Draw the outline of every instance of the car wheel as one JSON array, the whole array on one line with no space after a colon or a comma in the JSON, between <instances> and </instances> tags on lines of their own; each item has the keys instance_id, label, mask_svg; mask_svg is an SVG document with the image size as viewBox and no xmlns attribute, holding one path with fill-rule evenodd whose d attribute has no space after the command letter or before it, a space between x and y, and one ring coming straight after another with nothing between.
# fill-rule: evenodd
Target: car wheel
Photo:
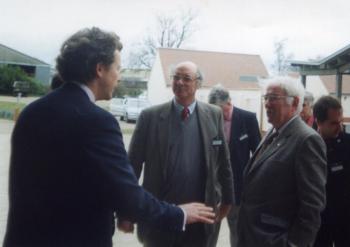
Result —
<instances>
[{"instance_id":1,"label":"car wheel","mask_svg":"<svg viewBox=\"0 0 350 247\"><path fill-rule=\"evenodd\" d=\"M120 116L120 120L123 121L124 120L124 116Z\"/></svg>"}]
</instances>

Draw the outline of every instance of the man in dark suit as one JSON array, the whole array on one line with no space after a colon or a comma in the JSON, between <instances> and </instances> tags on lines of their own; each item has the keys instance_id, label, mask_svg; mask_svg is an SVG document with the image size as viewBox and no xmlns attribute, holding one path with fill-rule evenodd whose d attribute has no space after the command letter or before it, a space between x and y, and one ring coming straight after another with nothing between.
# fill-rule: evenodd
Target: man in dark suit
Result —
<instances>
[{"instance_id":1,"label":"man in dark suit","mask_svg":"<svg viewBox=\"0 0 350 247\"><path fill-rule=\"evenodd\" d=\"M251 154L256 150L261 138L257 119L254 113L238 108L231 103L231 99L228 90L220 86L216 86L209 92L208 103L217 105L222 108L224 119L224 129L226 141L229 145L232 173L233 171L234 185L234 206L227 217L228 223L230 230L230 242L232 247L237 247L237 221L243 182L243 171L250 158Z\"/></svg>"},{"instance_id":2,"label":"man in dark suit","mask_svg":"<svg viewBox=\"0 0 350 247\"><path fill-rule=\"evenodd\" d=\"M27 106L21 114L13 130L9 183L9 198L10 204L6 236L4 242L4 247L32 247L100 246L112 246L112 236L114 229L114 212L121 217L126 217L138 222L146 222L152 226L171 231L182 231L185 223L201 222L212 223L214 216L210 208L198 203L176 206L160 202L140 187L128 161L118 123L112 115L95 105L94 100L110 99L119 77L121 44L117 35L103 31L98 28L82 29L74 34L62 45L61 52L57 59L57 70L66 84Z\"/></svg>"},{"instance_id":3,"label":"man in dark suit","mask_svg":"<svg viewBox=\"0 0 350 247\"><path fill-rule=\"evenodd\" d=\"M224 139L222 114L220 108L195 100L195 93L202 80L201 74L197 66L191 62L182 62L177 65L172 73L172 86L175 97L169 102L146 109L141 114L131 141L129 149L129 157L138 178L139 178L144 167L144 174L143 187L149 191L158 198L176 204L195 200L200 201L215 208L217 215L217 224L211 225L196 224L191 226L183 233L165 234L146 223L138 224L139 239L143 242L144 246L160 247L167 246L215 246L217 241L220 220L228 214L232 203L233 195L232 189L233 185L228 149Z\"/></svg>"},{"instance_id":4,"label":"man in dark suit","mask_svg":"<svg viewBox=\"0 0 350 247\"><path fill-rule=\"evenodd\" d=\"M238 220L238 247L281 247L294 246L301 247L312 246L320 224L320 213L323 209L325 204L326 162L326 148L324 142L317 132L305 124L299 116L302 106L304 89L300 82L288 77L276 77L269 82L264 98L268 121L274 126L267 134L259 145L245 169L244 173L243 190Z\"/></svg>"},{"instance_id":5,"label":"man in dark suit","mask_svg":"<svg viewBox=\"0 0 350 247\"><path fill-rule=\"evenodd\" d=\"M331 96L323 96L314 104L314 116L318 126L318 131L325 142L327 146L327 164L328 172L326 188L327 200L326 208L321 215L321 225L315 242L314 247L345 247L350 246L350 161L350 134L346 133L342 130L343 116L343 111L339 100Z\"/></svg>"}]
</instances>

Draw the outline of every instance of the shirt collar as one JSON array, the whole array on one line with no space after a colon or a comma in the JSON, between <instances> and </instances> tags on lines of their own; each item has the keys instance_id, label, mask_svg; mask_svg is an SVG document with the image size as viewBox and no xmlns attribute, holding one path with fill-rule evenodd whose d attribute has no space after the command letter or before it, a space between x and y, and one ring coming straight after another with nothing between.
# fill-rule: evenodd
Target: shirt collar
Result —
<instances>
[{"instance_id":1,"label":"shirt collar","mask_svg":"<svg viewBox=\"0 0 350 247\"><path fill-rule=\"evenodd\" d=\"M87 95L90 101L94 103L96 101L95 96L89 87L88 87L84 84L80 83L76 83Z\"/></svg>"},{"instance_id":2,"label":"shirt collar","mask_svg":"<svg viewBox=\"0 0 350 247\"><path fill-rule=\"evenodd\" d=\"M175 98L173 99L174 105L175 107L178 112L182 112L182 111L185 107L178 103ZM187 108L189 109L190 113L191 114L192 114L196 106L196 100L194 100Z\"/></svg>"},{"instance_id":3,"label":"shirt collar","mask_svg":"<svg viewBox=\"0 0 350 247\"><path fill-rule=\"evenodd\" d=\"M279 134L280 134L286 129L289 124L290 126L290 123L300 115L297 114L295 115L283 125L278 129ZM276 131L275 127L274 129L274 133Z\"/></svg>"},{"instance_id":4,"label":"shirt collar","mask_svg":"<svg viewBox=\"0 0 350 247\"><path fill-rule=\"evenodd\" d=\"M232 121L232 117L234 112L234 107L232 104L232 106L229 113L229 119L228 120L224 120L227 121L231 122Z\"/></svg>"}]
</instances>

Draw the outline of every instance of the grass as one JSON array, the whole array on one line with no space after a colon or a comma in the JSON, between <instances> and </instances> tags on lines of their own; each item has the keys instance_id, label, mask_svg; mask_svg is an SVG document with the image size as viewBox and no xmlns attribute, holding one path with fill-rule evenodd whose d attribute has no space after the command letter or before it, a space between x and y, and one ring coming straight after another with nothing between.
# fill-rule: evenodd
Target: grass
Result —
<instances>
[{"instance_id":1,"label":"grass","mask_svg":"<svg viewBox=\"0 0 350 247\"><path fill-rule=\"evenodd\" d=\"M19 112L26 106L24 105L26 104L22 103L17 104L16 102L12 102L0 101L0 118L6 119L13 120L17 119Z\"/></svg>"},{"instance_id":2,"label":"grass","mask_svg":"<svg viewBox=\"0 0 350 247\"><path fill-rule=\"evenodd\" d=\"M21 111L26 105L24 103L20 103L18 104L15 102L8 102L0 101L0 111L13 111L17 108L19 107Z\"/></svg>"}]
</instances>

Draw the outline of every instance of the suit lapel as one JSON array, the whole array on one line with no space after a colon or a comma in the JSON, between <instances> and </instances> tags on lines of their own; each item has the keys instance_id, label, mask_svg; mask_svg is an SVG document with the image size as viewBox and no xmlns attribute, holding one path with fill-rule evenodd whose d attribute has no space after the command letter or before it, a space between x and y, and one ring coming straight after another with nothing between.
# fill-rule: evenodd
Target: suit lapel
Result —
<instances>
[{"instance_id":1,"label":"suit lapel","mask_svg":"<svg viewBox=\"0 0 350 247\"><path fill-rule=\"evenodd\" d=\"M208 170L210 162L209 158L210 146L208 145L211 145L212 141L216 136L216 132L212 130L216 130L214 129L212 120L209 116L208 109L204 107L201 103L197 101L197 111L199 123L201 134L201 136L203 140L203 149L205 158L205 162Z\"/></svg>"},{"instance_id":2,"label":"suit lapel","mask_svg":"<svg viewBox=\"0 0 350 247\"><path fill-rule=\"evenodd\" d=\"M169 146L170 132L171 124L170 126L171 121L172 101L168 103L167 103L160 112L159 117L158 130L159 136L158 134L159 140L159 146L158 146L160 150L160 162L161 162L160 166L162 167L163 171L163 176L166 177L166 173L167 169L166 165L167 163Z\"/></svg>"},{"instance_id":3,"label":"suit lapel","mask_svg":"<svg viewBox=\"0 0 350 247\"><path fill-rule=\"evenodd\" d=\"M234 108L231 122L231 131L230 142L230 146L237 144L237 143L239 139L241 133L242 135L242 119L241 119L239 110L236 108Z\"/></svg>"},{"instance_id":4,"label":"suit lapel","mask_svg":"<svg viewBox=\"0 0 350 247\"><path fill-rule=\"evenodd\" d=\"M288 138L292 135L293 131L298 123L299 119L297 118L293 120L292 121L282 133L274 140L272 144L270 144L264 152L258 157L256 157L262 145L266 139L267 136L271 134L272 128L269 132L259 144L259 145L250 162L249 167L246 172L247 174L245 175L249 175L263 164L265 160L271 156L277 151L281 149L287 142Z\"/></svg>"},{"instance_id":5,"label":"suit lapel","mask_svg":"<svg viewBox=\"0 0 350 247\"><path fill-rule=\"evenodd\" d=\"M265 141L267 137L268 136L270 135L273 130L274 129L270 129L260 142L257 147L255 151L249 161L244 171L245 174L248 174L251 169L251 168L257 160L256 159L257 154L260 152L260 149L262 145Z\"/></svg>"}]
</instances>

